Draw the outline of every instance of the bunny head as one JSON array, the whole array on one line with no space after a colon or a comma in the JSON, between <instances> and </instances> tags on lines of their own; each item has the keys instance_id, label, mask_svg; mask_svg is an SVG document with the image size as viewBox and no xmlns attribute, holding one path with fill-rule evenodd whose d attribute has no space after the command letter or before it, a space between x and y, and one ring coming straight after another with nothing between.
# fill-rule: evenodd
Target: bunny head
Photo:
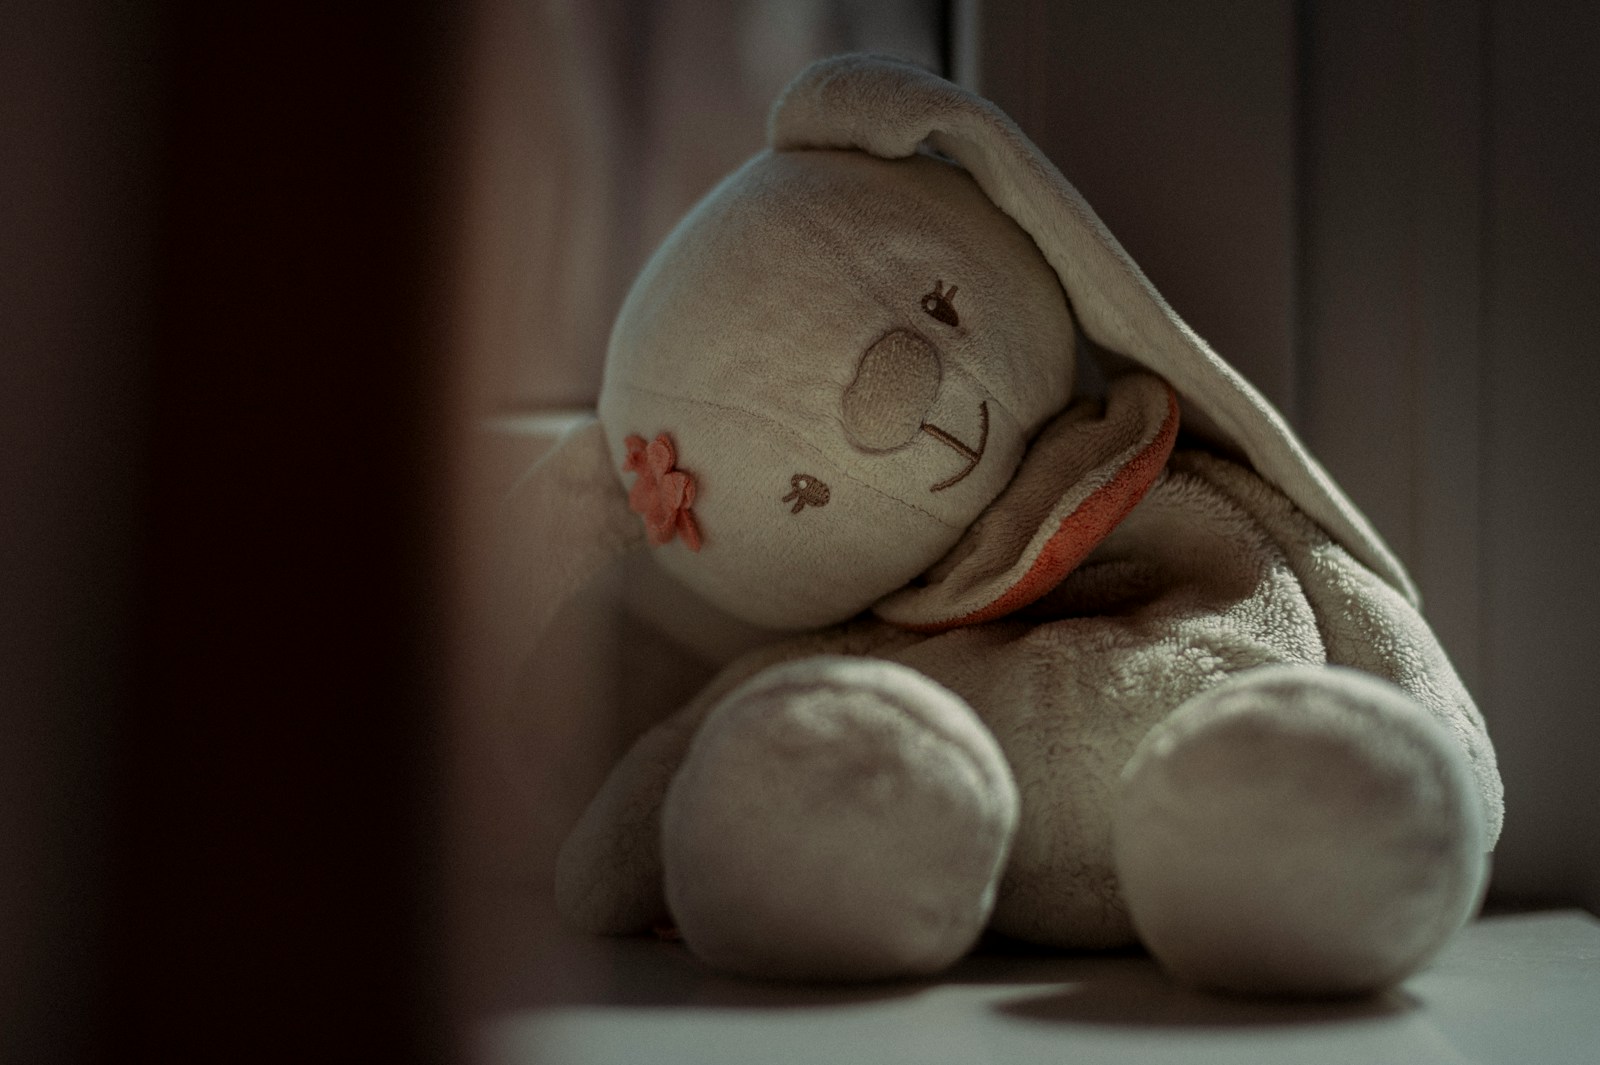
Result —
<instances>
[{"instance_id":1,"label":"bunny head","mask_svg":"<svg viewBox=\"0 0 1600 1065\"><path fill-rule=\"evenodd\" d=\"M640 274L613 329L596 425L553 458L577 471L609 466L616 478L596 513L562 529L580 568L601 563L608 550L648 539L660 564L682 583L738 618L772 628L805 628L843 620L868 607L895 623L931 629L1002 615L1057 582L1138 499L1171 451L1179 418L1194 439L1251 465L1379 576L1414 600L1411 581L1361 515L1300 444L1277 411L1180 320L1070 184L1003 113L986 100L907 63L867 56L838 56L805 69L772 110L768 147L720 185L680 223ZM1077 335L1088 339L1113 381L1104 401L1071 403ZM618 509L646 535L595 537L584 528L619 530Z\"/></svg>"},{"instance_id":2,"label":"bunny head","mask_svg":"<svg viewBox=\"0 0 1600 1065\"><path fill-rule=\"evenodd\" d=\"M636 473L633 500L653 526L660 564L706 598L738 616L773 627L808 627L849 617L914 578L939 559L1010 480L1030 438L1068 400L1074 328L1057 278L1027 234L989 201L965 170L923 154L890 161L855 151L767 152L730 177L673 232L632 288L613 333L598 411L618 465ZM667 477L682 487L639 488Z\"/></svg>"}]
</instances>

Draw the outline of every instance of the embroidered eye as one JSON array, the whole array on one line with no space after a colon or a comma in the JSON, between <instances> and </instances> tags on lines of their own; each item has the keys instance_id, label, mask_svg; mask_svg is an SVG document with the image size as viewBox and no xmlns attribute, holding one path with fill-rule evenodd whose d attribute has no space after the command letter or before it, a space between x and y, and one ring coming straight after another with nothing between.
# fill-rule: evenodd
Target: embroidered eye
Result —
<instances>
[{"instance_id":1,"label":"embroidered eye","mask_svg":"<svg viewBox=\"0 0 1600 1065\"><path fill-rule=\"evenodd\" d=\"M925 313L951 327L959 326L959 317L953 305L953 298L958 289L953 283L947 290L943 290L943 281L938 280L933 290L923 296L921 300L921 306Z\"/></svg>"},{"instance_id":2,"label":"embroidered eye","mask_svg":"<svg viewBox=\"0 0 1600 1065\"><path fill-rule=\"evenodd\" d=\"M828 504L830 497L830 489L826 484L807 474L801 473L793 475L790 479L791 492L780 500L785 503L792 502L791 514L799 514L806 506L821 507Z\"/></svg>"}]
</instances>

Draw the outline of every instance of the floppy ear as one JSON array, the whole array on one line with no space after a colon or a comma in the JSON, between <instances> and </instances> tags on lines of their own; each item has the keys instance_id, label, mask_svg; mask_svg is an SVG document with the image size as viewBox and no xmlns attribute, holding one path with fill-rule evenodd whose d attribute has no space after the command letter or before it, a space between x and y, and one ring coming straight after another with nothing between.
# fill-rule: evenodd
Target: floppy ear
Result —
<instances>
[{"instance_id":1,"label":"floppy ear","mask_svg":"<svg viewBox=\"0 0 1600 1065\"><path fill-rule=\"evenodd\" d=\"M1357 558L1416 604L1417 590L1401 565L1364 517L1312 457L1268 400L1221 359L1175 314L1080 195L1008 117L987 100L908 63L855 54L819 61L802 72L773 107L768 136L774 149L858 149L886 159L912 156L923 143L963 165L993 202L1031 236L1057 274L1085 336L1107 350L1124 355L1166 379L1178 392L1186 430L1248 461Z\"/></svg>"},{"instance_id":2,"label":"floppy ear","mask_svg":"<svg viewBox=\"0 0 1600 1065\"><path fill-rule=\"evenodd\" d=\"M602 425L591 416L571 430L522 477L501 503L495 534L494 562L495 602L494 633L502 644L496 657L499 667L510 677L536 645L555 616L605 568L644 543L645 533L638 516L632 513L612 463Z\"/></svg>"}]
</instances>

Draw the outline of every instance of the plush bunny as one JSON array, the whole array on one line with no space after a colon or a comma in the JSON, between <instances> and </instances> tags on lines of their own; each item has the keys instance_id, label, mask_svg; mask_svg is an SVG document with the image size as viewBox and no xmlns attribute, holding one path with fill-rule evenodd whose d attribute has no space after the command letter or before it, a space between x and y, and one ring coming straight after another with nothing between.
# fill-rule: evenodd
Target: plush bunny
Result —
<instances>
[{"instance_id":1,"label":"plush bunny","mask_svg":"<svg viewBox=\"0 0 1600 1065\"><path fill-rule=\"evenodd\" d=\"M1475 909L1502 814L1500 782L1482 719L1425 622L1403 568L1271 406L1175 315L1062 176L994 105L914 66L849 55L813 64L772 111L769 147L722 183L675 229L638 278L614 326L597 417L566 436L518 489L523 561L509 583L521 595L524 638L622 554L643 549L692 596L786 635L732 663L696 700L643 736L614 771L561 850L557 902L569 923L600 933L629 933L671 920L694 952L716 968L767 977L869 979L936 972L967 952L984 929L1063 948L1103 948L1141 942L1182 981L1247 994L1345 995L1388 987L1426 962Z\"/></svg>"}]
</instances>

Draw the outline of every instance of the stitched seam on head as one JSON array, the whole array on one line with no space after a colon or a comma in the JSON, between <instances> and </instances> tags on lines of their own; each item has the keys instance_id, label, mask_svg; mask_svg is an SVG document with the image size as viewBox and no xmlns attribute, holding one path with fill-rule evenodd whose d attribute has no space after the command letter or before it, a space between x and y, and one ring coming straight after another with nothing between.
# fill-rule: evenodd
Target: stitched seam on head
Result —
<instances>
[{"instance_id":1,"label":"stitched seam on head","mask_svg":"<svg viewBox=\"0 0 1600 1065\"><path fill-rule=\"evenodd\" d=\"M673 401L700 405L711 409L742 416L774 431L786 439L831 466L836 466L846 480L877 496L928 518L944 528L960 531L966 526L948 521L912 503L898 498L855 476L836 463L798 433L774 419L741 407L718 403L700 398L682 395L632 383L620 382L611 386L629 391Z\"/></svg>"}]
</instances>

